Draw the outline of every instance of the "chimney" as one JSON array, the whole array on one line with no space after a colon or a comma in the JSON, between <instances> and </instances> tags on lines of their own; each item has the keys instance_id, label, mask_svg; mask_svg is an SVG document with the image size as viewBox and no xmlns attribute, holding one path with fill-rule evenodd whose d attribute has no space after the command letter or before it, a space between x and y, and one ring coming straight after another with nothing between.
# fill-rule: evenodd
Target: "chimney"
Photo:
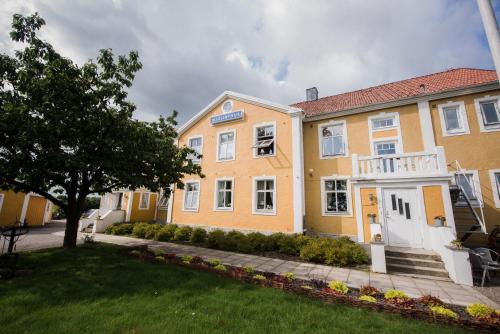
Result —
<instances>
[{"instance_id":1,"label":"chimney","mask_svg":"<svg viewBox=\"0 0 500 334\"><path fill-rule=\"evenodd\" d=\"M316 87L311 87L313 88L306 89L306 101L313 101L318 99L318 91Z\"/></svg>"},{"instance_id":2,"label":"chimney","mask_svg":"<svg viewBox=\"0 0 500 334\"><path fill-rule=\"evenodd\" d=\"M427 88L425 84L422 84L419 86L420 92L421 93L423 94L427 92Z\"/></svg>"}]
</instances>

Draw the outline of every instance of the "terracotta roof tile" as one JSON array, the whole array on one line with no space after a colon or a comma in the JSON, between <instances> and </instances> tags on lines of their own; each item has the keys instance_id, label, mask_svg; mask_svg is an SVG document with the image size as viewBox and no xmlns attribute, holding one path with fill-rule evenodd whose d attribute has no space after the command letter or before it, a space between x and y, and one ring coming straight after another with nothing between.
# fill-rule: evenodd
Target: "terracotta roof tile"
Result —
<instances>
[{"instance_id":1,"label":"terracotta roof tile","mask_svg":"<svg viewBox=\"0 0 500 334\"><path fill-rule=\"evenodd\" d=\"M399 100L425 94L435 93L493 82L497 80L497 76L495 70L490 70L466 68L458 68L445 71L386 84L381 85L359 90L326 97L313 101L305 101L294 104L291 106L300 108L304 110L306 117L345 110L370 105ZM422 85L425 85L425 93L422 90Z\"/></svg>"}]
</instances>

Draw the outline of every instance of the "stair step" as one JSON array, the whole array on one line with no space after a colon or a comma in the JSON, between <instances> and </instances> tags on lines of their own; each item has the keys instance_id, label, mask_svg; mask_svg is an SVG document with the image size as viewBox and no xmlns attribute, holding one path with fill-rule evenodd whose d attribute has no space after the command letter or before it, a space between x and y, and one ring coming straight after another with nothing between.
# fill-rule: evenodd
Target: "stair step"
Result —
<instances>
[{"instance_id":1,"label":"stair step","mask_svg":"<svg viewBox=\"0 0 500 334\"><path fill-rule=\"evenodd\" d=\"M426 279L436 281L436 280L448 282L452 282L452 280L448 277L431 276L427 275L422 275L410 273L393 272L389 272L389 274L407 277L417 278L422 279Z\"/></svg>"},{"instance_id":2,"label":"stair step","mask_svg":"<svg viewBox=\"0 0 500 334\"><path fill-rule=\"evenodd\" d=\"M437 255L431 254L421 253L413 252L415 253L409 252L404 252L389 250L386 249L385 252L386 257L400 258L415 259L433 260L437 261L441 261L440 256L436 254Z\"/></svg>"},{"instance_id":3,"label":"stair step","mask_svg":"<svg viewBox=\"0 0 500 334\"><path fill-rule=\"evenodd\" d=\"M392 273L403 273L423 275L435 277L443 277L448 278L449 276L448 272L443 269L424 267L414 266L410 265L392 264L387 264L387 270Z\"/></svg>"},{"instance_id":4,"label":"stair step","mask_svg":"<svg viewBox=\"0 0 500 334\"><path fill-rule=\"evenodd\" d=\"M421 267L432 268L443 269L445 268L443 262L435 260L422 259L408 258L402 258L398 257L386 256L386 261L387 265L393 265L391 264L400 265L414 266Z\"/></svg>"}]
</instances>

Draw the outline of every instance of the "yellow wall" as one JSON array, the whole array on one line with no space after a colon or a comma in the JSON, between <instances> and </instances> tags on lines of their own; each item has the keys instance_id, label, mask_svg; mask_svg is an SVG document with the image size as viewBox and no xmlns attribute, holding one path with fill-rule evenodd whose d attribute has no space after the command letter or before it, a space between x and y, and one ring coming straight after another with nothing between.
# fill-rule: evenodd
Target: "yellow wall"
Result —
<instances>
[{"instance_id":1,"label":"yellow wall","mask_svg":"<svg viewBox=\"0 0 500 334\"><path fill-rule=\"evenodd\" d=\"M168 211L164 209L158 209L157 212L157 216L156 220L159 222L166 222L167 220L167 215Z\"/></svg>"},{"instance_id":2,"label":"yellow wall","mask_svg":"<svg viewBox=\"0 0 500 334\"><path fill-rule=\"evenodd\" d=\"M434 225L434 218L438 216L446 217L445 213L443 200L442 195L442 190L441 186L423 186L422 189L424 198L424 202L426 215L428 225ZM447 225L447 222L444 223Z\"/></svg>"},{"instance_id":3,"label":"yellow wall","mask_svg":"<svg viewBox=\"0 0 500 334\"><path fill-rule=\"evenodd\" d=\"M357 235L354 196L352 196L352 215L340 216L322 216L321 207L321 194L320 181L321 177L336 175L345 176L352 176L352 161L351 156L354 152L361 156L371 156L368 117L377 115L382 112L391 113L395 112L399 113L403 152L416 152L423 151L423 144L419 121L418 108L416 104L402 107L393 108L336 118L335 121L345 120L348 134L348 148L349 156L330 159L320 159L318 132L318 126L330 120L323 120L303 123L304 150L305 189L306 207L306 228L311 231L333 234ZM396 130L386 130L372 133L374 138L391 137L398 135ZM313 169L312 175L308 172Z\"/></svg>"},{"instance_id":4,"label":"yellow wall","mask_svg":"<svg viewBox=\"0 0 500 334\"><path fill-rule=\"evenodd\" d=\"M140 192L133 192L132 207L130 215L130 222L147 222L155 220L155 216L157 197L157 193L151 193L150 198L149 209L139 209L140 199ZM127 197L128 200L128 194Z\"/></svg>"},{"instance_id":5,"label":"yellow wall","mask_svg":"<svg viewBox=\"0 0 500 334\"><path fill-rule=\"evenodd\" d=\"M364 237L364 242L367 243L371 241L370 220L367 214L375 214L376 216L375 221L380 224L378 213L376 188L361 188L360 191L361 196L362 214ZM370 195L372 195L373 201L370 201Z\"/></svg>"},{"instance_id":6,"label":"yellow wall","mask_svg":"<svg viewBox=\"0 0 500 334\"><path fill-rule=\"evenodd\" d=\"M26 221L28 225L33 226L38 226L43 225L45 212L47 201L45 198L36 196L30 196L26 213Z\"/></svg>"},{"instance_id":7,"label":"yellow wall","mask_svg":"<svg viewBox=\"0 0 500 334\"><path fill-rule=\"evenodd\" d=\"M492 132L480 132L479 123L474 103L474 99L484 97L487 95L493 96L500 95L500 90L485 93L468 95L452 98L430 101L432 122L436 145L445 147L446 158L449 163L458 159L463 169L478 170L479 178L483 200L485 205L484 212L488 231L491 231L500 220L500 209L495 208L494 199L489 174L489 169L500 169L500 131ZM442 134L441 125L439 116L438 105L449 102L450 101L457 102L464 101L470 133L466 135L444 137Z\"/></svg>"},{"instance_id":8,"label":"yellow wall","mask_svg":"<svg viewBox=\"0 0 500 334\"><path fill-rule=\"evenodd\" d=\"M206 115L185 133L180 136L179 145L185 145L189 137L197 135L203 135L203 156L201 164L205 178L201 179L199 208L198 212L183 212L184 191L179 189L174 191L172 221L177 224L184 224L267 231L293 232L292 140L291 125L292 121L290 116L284 113L233 99L233 110L244 109L244 120L212 126L210 122L210 116L221 114L220 107L225 101L216 106ZM252 176L276 176L276 215L252 215ZM269 157L253 158L253 126L257 124L276 121L276 157ZM214 211L214 198L215 178L234 177L234 211ZM217 142L217 132L236 128L236 136L235 161L216 162ZM200 179L195 176L188 176L184 179Z\"/></svg>"},{"instance_id":9,"label":"yellow wall","mask_svg":"<svg viewBox=\"0 0 500 334\"><path fill-rule=\"evenodd\" d=\"M22 208L24 200L25 194L23 193L16 193L12 191L0 191L1 194L4 194L3 204L0 210L0 225L5 226L12 225L16 223L21 217Z\"/></svg>"}]
</instances>

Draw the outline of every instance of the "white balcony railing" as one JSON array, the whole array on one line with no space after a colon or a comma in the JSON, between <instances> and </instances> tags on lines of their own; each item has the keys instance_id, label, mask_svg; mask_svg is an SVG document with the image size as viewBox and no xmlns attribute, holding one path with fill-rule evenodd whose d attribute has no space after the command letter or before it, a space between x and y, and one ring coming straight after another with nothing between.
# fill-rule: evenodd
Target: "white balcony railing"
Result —
<instances>
[{"instance_id":1,"label":"white balcony railing","mask_svg":"<svg viewBox=\"0 0 500 334\"><path fill-rule=\"evenodd\" d=\"M372 178L387 177L427 176L432 175L443 175L448 173L444 151L443 147L437 147L431 152L420 152L399 154L379 156L360 157L356 154L352 154L352 161L353 177L368 177Z\"/></svg>"}]
</instances>

